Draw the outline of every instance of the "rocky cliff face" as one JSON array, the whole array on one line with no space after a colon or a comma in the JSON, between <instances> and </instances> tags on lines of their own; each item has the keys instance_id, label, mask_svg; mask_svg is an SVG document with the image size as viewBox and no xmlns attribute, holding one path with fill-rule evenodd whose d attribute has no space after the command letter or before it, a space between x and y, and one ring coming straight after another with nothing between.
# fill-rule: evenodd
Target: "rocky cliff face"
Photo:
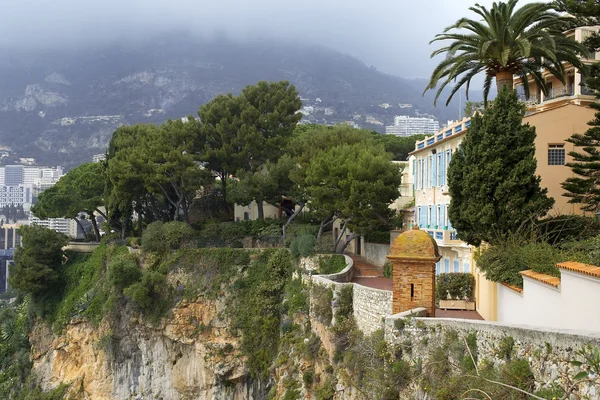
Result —
<instances>
[{"instance_id":1,"label":"rocky cliff face","mask_svg":"<svg viewBox=\"0 0 600 400\"><path fill-rule=\"evenodd\" d=\"M71 383L70 394L79 399L182 399L259 399L265 397L265 386L249 378L242 358L237 351L239 339L231 336L225 320L218 318L223 306L220 302L201 299L195 302L182 302L172 310L172 315L158 326L154 327L133 317L122 316L120 322L112 325L104 324L98 328L85 321L72 321L59 336L55 335L43 324L38 324L31 335L33 370L43 389L49 390L63 383Z\"/></svg>"}]
</instances>

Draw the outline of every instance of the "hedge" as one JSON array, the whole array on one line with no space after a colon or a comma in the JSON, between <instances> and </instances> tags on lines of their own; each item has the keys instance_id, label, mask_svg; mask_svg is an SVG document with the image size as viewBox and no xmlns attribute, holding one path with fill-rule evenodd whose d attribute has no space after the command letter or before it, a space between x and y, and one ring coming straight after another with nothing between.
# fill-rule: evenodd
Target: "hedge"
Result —
<instances>
[{"instance_id":1,"label":"hedge","mask_svg":"<svg viewBox=\"0 0 600 400\"><path fill-rule=\"evenodd\" d=\"M436 285L436 300L450 300L452 299L461 300L472 298L475 283L473 275L469 273L443 273L438 275Z\"/></svg>"}]
</instances>

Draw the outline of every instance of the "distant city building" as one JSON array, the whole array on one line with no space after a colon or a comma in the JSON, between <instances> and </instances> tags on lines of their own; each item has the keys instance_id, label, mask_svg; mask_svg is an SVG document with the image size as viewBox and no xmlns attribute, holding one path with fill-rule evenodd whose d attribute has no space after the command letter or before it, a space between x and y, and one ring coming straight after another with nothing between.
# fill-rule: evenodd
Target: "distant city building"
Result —
<instances>
[{"instance_id":1,"label":"distant city building","mask_svg":"<svg viewBox=\"0 0 600 400\"><path fill-rule=\"evenodd\" d=\"M30 214L29 219L29 225L35 225L42 226L46 228L51 229L64 234L72 238L79 238L83 237L83 232L74 219L56 218L51 218L42 220Z\"/></svg>"},{"instance_id":2,"label":"distant city building","mask_svg":"<svg viewBox=\"0 0 600 400\"><path fill-rule=\"evenodd\" d=\"M6 292L9 288L8 280L9 274L9 269L8 269L10 265L14 264L14 254L15 248L9 249L0 250L0 293Z\"/></svg>"},{"instance_id":3,"label":"distant city building","mask_svg":"<svg viewBox=\"0 0 600 400\"><path fill-rule=\"evenodd\" d=\"M412 108L413 106L412 104L408 103L401 103L397 106L399 106L399 108Z\"/></svg>"},{"instance_id":4,"label":"distant city building","mask_svg":"<svg viewBox=\"0 0 600 400\"><path fill-rule=\"evenodd\" d=\"M102 153L103 154L99 154L93 155L92 160L94 162L100 162L106 160L106 154ZM187 122L186 120L185 122Z\"/></svg>"},{"instance_id":5,"label":"distant city building","mask_svg":"<svg viewBox=\"0 0 600 400\"><path fill-rule=\"evenodd\" d=\"M396 116L394 119L394 125L390 126L386 126L386 134L392 134L398 136L404 136L402 137L411 136L417 134L433 134L439 130L439 122L432 118L423 118L404 116Z\"/></svg>"},{"instance_id":6,"label":"distant city building","mask_svg":"<svg viewBox=\"0 0 600 400\"><path fill-rule=\"evenodd\" d=\"M36 163L36 159L34 158L19 158L19 163L25 165L35 165Z\"/></svg>"},{"instance_id":7,"label":"distant city building","mask_svg":"<svg viewBox=\"0 0 600 400\"><path fill-rule=\"evenodd\" d=\"M17 186L23 184L24 174L24 166L20 165L8 165L4 167L4 185L9 186Z\"/></svg>"},{"instance_id":8,"label":"distant city building","mask_svg":"<svg viewBox=\"0 0 600 400\"><path fill-rule=\"evenodd\" d=\"M20 225L18 224L5 224L0 227L0 250L4 250L14 248L21 245L21 238L18 232Z\"/></svg>"},{"instance_id":9,"label":"distant city building","mask_svg":"<svg viewBox=\"0 0 600 400\"><path fill-rule=\"evenodd\" d=\"M20 184L19 185L11 186L5 185L0 187L0 207L10 206L11 205L18 206L23 206L26 212L30 209L33 202L33 186Z\"/></svg>"}]
</instances>

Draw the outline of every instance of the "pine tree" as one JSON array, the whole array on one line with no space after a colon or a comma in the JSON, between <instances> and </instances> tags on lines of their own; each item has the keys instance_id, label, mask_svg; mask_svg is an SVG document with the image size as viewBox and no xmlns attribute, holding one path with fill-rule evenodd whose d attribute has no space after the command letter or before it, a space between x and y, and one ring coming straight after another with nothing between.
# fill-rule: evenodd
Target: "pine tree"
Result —
<instances>
[{"instance_id":1,"label":"pine tree","mask_svg":"<svg viewBox=\"0 0 600 400\"><path fill-rule=\"evenodd\" d=\"M448 173L449 191L452 199L449 209L449 217L460 238L470 244L477 246L483 241L494 243L507 233L517 231L522 225L536 217L543 215L552 207L554 200L547 197L547 190L540 187L540 177L535 174L537 162L534 156L535 128L522 123L525 112L525 106L518 101L515 91L504 89L495 100L493 106L486 110L484 114L475 116L461 146L450 162Z\"/></svg>"},{"instance_id":2,"label":"pine tree","mask_svg":"<svg viewBox=\"0 0 600 400\"><path fill-rule=\"evenodd\" d=\"M568 154L574 159L565 165L570 167L576 176L569 178L561 185L566 191L565 196L570 198L569 203L581 204L581 208L586 211L599 212L600 206L600 104L594 103L589 106L598 111L595 115L595 118L587 123L592 127L583 134L576 134L566 140L581 148L581 152L573 151ZM590 74L586 81L587 86L596 90L600 90L600 63L592 66Z\"/></svg>"}]
</instances>

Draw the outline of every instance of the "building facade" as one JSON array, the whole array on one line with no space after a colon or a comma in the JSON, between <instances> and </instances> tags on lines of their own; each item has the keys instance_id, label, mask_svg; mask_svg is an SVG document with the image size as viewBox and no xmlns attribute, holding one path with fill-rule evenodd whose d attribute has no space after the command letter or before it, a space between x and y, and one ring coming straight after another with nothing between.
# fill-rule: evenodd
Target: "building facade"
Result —
<instances>
[{"instance_id":1,"label":"building facade","mask_svg":"<svg viewBox=\"0 0 600 400\"><path fill-rule=\"evenodd\" d=\"M20 235L18 230L20 226L19 224L5 224L0 227L0 250L5 250L9 249L16 248L22 244Z\"/></svg>"},{"instance_id":2,"label":"building facade","mask_svg":"<svg viewBox=\"0 0 600 400\"><path fill-rule=\"evenodd\" d=\"M439 130L439 122L432 118L401 116L396 116L394 119L394 125L386 127L386 134L391 134L404 137L411 136L417 134L432 134Z\"/></svg>"},{"instance_id":3,"label":"building facade","mask_svg":"<svg viewBox=\"0 0 600 400\"><path fill-rule=\"evenodd\" d=\"M442 259L436 269L436 273L447 272L471 272L475 275L477 311L487 320L497 320L497 284L489 281L476 269L473 257L473 249L458 239L448 216L448 208L450 201L447 183L447 169L453 154L460 145L470 125L470 118L465 118L416 143L415 151L411 153L413 160L415 188L415 223L430 233L438 243ZM559 98L546 98L535 104L527 103L528 110L523 122L536 127L535 156L537 163L536 173L541 177L541 185L548 189L548 196L554 198L555 203L548 215L565 214L585 214L578 205L568 203L561 185L568 177L574 176L572 170L565 164L572 160L568 153L576 148L566 140L575 133L584 133L588 128L587 122L594 118L594 110L587 106L594 100L587 94L581 92Z\"/></svg>"},{"instance_id":4,"label":"building facade","mask_svg":"<svg viewBox=\"0 0 600 400\"><path fill-rule=\"evenodd\" d=\"M42 220L30 214L29 219L29 224L42 226L46 228L51 229L64 234L72 238L78 238L83 237L83 233L81 229L77 223L74 219L56 218L51 218Z\"/></svg>"}]
</instances>

